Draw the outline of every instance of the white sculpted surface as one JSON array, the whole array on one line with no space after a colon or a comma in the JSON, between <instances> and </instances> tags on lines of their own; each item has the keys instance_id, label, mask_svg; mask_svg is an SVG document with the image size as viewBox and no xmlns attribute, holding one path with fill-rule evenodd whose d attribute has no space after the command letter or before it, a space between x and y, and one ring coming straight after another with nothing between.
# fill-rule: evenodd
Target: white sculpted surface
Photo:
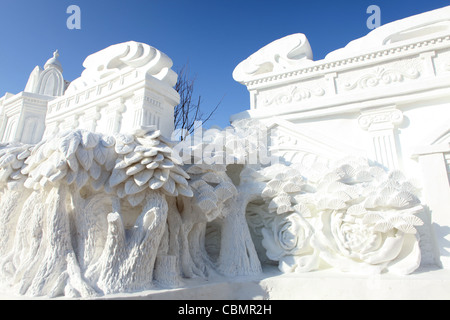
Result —
<instances>
[{"instance_id":1,"label":"white sculpted surface","mask_svg":"<svg viewBox=\"0 0 450 320\"><path fill-rule=\"evenodd\" d=\"M304 34L293 34L280 39L276 40L262 48L242 62L236 67L233 73L233 78L239 82L247 81L248 79L256 77L261 74L284 71L297 67L313 59L313 54L308 40Z\"/></svg>"},{"instance_id":2,"label":"white sculpted surface","mask_svg":"<svg viewBox=\"0 0 450 320\"><path fill-rule=\"evenodd\" d=\"M135 69L138 72L150 75L166 83L172 88L175 84L177 79L177 75L171 68L173 63L171 59L161 51L146 44L133 41L117 44L95 53L87 57L83 64L85 69L80 78L73 81L67 90L68 94L78 91L109 76Z\"/></svg>"},{"instance_id":3,"label":"white sculpted surface","mask_svg":"<svg viewBox=\"0 0 450 320\"><path fill-rule=\"evenodd\" d=\"M371 273L386 270L406 274L416 270L421 260L415 227L423 223L414 214L422 210L414 188L399 172L388 173L366 161L347 160L321 172L321 179L308 180L308 168L276 164L221 164L218 160L227 150L236 161L244 155L251 156L260 148L265 148L263 126L254 121L242 121L225 130L212 129L201 132L203 138L199 143L185 142L194 151L212 144L211 139L226 139L231 143L216 144L215 151L207 151L218 163L194 163L176 153L174 144L161 137L160 132L152 128L143 128L131 134L104 135L83 130L69 131L35 145L5 144L1 148L0 273L2 282L22 294L33 295L84 297L148 289L155 285L162 287L174 287L182 285L182 278L207 277L217 272L227 276L261 274L261 262L276 261L283 272L302 272L331 267L358 273Z\"/></svg>"}]
</instances>

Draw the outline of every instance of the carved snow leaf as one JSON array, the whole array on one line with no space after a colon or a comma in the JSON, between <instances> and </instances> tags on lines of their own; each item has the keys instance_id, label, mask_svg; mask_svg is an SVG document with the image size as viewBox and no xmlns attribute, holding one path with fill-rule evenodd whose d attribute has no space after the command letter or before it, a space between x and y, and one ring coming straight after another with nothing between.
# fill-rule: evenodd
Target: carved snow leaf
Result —
<instances>
[{"instance_id":1,"label":"carved snow leaf","mask_svg":"<svg viewBox=\"0 0 450 320\"><path fill-rule=\"evenodd\" d=\"M296 211L295 212L299 213L302 217L307 218L312 216L311 212L309 208L309 207L302 203L298 203L292 208Z\"/></svg>"},{"instance_id":2,"label":"carved snow leaf","mask_svg":"<svg viewBox=\"0 0 450 320\"><path fill-rule=\"evenodd\" d=\"M120 154L122 155L127 154L133 151L136 145L135 143L129 144L124 144L118 141L116 141L115 148L116 153Z\"/></svg>"},{"instance_id":3,"label":"carved snow leaf","mask_svg":"<svg viewBox=\"0 0 450 320\"><path fill-rule=\"evenodd\" d=\"M130 179L125 182L125 184L124 189L126 194L129 195L133 195L144 190L147 186L145 185L139 186L135 183L133 179Z\"/></svg>"},{"instance_id":4,"label":"carved snow leaf","mask_svg":"<svg viewBox=\"0 0 450 320\"><path fill-rule=\"evenodd\" d=\"M203 180L209 183L217 184L221 182L222 180L219 175L212 172L208 172L204 174L203 173L202 178Z\"/></svg>"},{"instance_id":5,"label":"carved snow leaf","mask_svg":"<svg viewBox=\"0 0 450 320\"><path fill-rule=\"evenodd\" d=\"M188 182L187 182L186 178L172 171L169 174L172 179L177 183L181 185L183 185L188 186Z\"/></svg>"},{"instance_id":6,"label":"carved snow leaf","mask_svg":"<svg viewBox=\"0 0 450 320\"><path fill-rule=\"evenodd\" d=\"M280 192L282 191L282 186L283 188L284 182L282 180L275 178L267 183L267 188L269 188L275 191Z\"/></svg>"},{"instance_id":7,"label":"carved snow leaf","mask_svg":"<svg viewBox=\"0 0 450 320\"><path fill-rule=\"evenodd\" d=\"M154 148L149 148L149 150L145 152L144 152L143 156L146 157L152 157L158 154L158 150L157 150Z\"/></svg>"},{"instance_id":8,"label":"carved snow leaf","mask_svg":"<svg viewBox=\"0 0 450 320\"><path fill-rule=\"evenodd\" d=\"M302 185L297 183L291 182L293 181L289 181L285 183L281 186L282 191L289 193L293 193L302 191Z\"/></svg>"},{"instance_id":9,"label":"carved snow leaf","mask_svg":"<svg viewBox=\"0 0 450 320\"><path fill-rule=\"evenodd\" d=\"M339 199L333 198L323 198L319 200L317 204L318 208L321 210L327 209L338 210L346 208L346 206L345 202Z\"/></svg>"},{"instance_id":10,"label":"carved snow leaf","mask_svg":"<svg viewBox=\"0 0 450 320\"><path fill-rule=\"evenodd\" d=\"M79 171L68 170L66 177L66 180L69 185L70 185L75 182L77 176L77 172Z\"/></svg>"},{"instance_id":11,"label":"carved snow leaf","mask_svg":"<svg viewBox=\"0 0 450 320\"><path fill-rule=\"evenodd\" d=\"M151 170L155 169L159 167L159 164L156 162L152 162L147 165L146 166L147 169Z\"/></svg>"},{"instance_id":12,"label":"carved snow leaf","mask_svg":"<svg viewBox=\"0 0 450 320\"><path fill-rule=\"evenodd\" d=\"M126 169L126 174L130 176L133 175L134 175L142 171L146 168L145 166L139 163L134 165L133 165Z\"/></svg>"},{"instance_id":13,"label":"carved snow leaf","mask_svg":"<svg viewBox=\"0 0 450 320\"><path fill-rule=\"evenodd\" d=\"M237 194L237 190L235 186L231 183L224 181L215 187L214 191L215 193L221 201L224 201L229 199Z\"/></svg>"},{"instance_id":14,"label":"carved snow leaf","mask_svg":"<svg viewBox=\"0 0 450 320\"><path fill-rule=\"evenodd\" d=\"M214 189L210 190L205 190L199 194L199 199L204 199L208 198L209 199L215 203L217 203L218 199L214 191Z\"/></svg>"},{"instance_id":15,"label":"carved snow leaf","mask_svg":"<svg viewBox=\"0 0 450 320\"><path fill-rule=\"evenodd\" d=\"M174 167L174 163L168 159L164 159L160 164L159 167L165 169L170 169Z\"/></svg>"},{"instance_id":16,"label":"carved snow leaf","mask_svg":"<svg viewBox=\"0 0 450 320\"><path fill-rule=\"evenodd\" d=\"M272 199L269 204L268 209L272 212L276 211L278 215L279 214L287 212L292 211L290 196L286 194L282 194Z\"/></svg>"},{"instance_id":17,"label":"carved snow leaf","mask_svg":"<svg viewBox=\"0 0 450 320\"><path fill-rule=\"evenodd\" d=\"M183 159L177 154L173 152L172 152L170 156L167 158L170 160L175 164L178 165L183 165Z\"/></svg>"},{"instance_id":18,"label":"carved snow leaf","mask_svg":"<svg viewBox=\"0 0 450 320\"><path fill-rule=\"evenodd\" d=\"M6 154L0 158L0 167L5 167L9 165L15 161L16 161L16 156L13 154Z\"/></svg>"},{"instance_id":19,"label":"carved snow leaf","mask_svg":"<svg viewBox=\"0 0 450 320\"><path fill-rule=\"evenodd\" d=\"M406 215L398 214L394 216L389 218L389 222L393 225L392 226L401 231L405 233L411 234L415 234L417 231L414 226L418 226L423 225L423 224L422 220L415 216L411 215Z\"/></svg>"},{"instance_id":20,"label":"carved snow leaf","mask_svg":"<svg viewBox=\"0 0 450 320\"><path fill-rule=\"evenodd\" d=\"M399 192L396 196L391 199L389 203L392 207L400 209L401 208L405 208L410 207L416 205L420 203L419 199L413 194L411 192L405 191L401 191L403 192Z\"/></svg>"},{"instance_id":21,"label":"carved snow leaf","mask_svg":"<svg viewBox=\"0 0 450 320\"><path fill-rule=\"evenodd\" d=\"M123 159L123 162L127 164L128 165L141 161L143 159L143 155L139 153L135 152L131 152L127 154L126 154Z\"/></svg>"},{"instance_id":22,"label":"carved snow leaf","mask_svg":"<svg viewBox=\"0 0 450 320\"><path fill-rule=\"evenodd\" d=\"M384 218L379 213L375 212L367 212L364 216L362 220L363 223L366 224L376 224L384 221ZM352 210L363 212L365 209L363 206L361 209L357 208L353 209ZM349 210L347 211L349 214L350 208L358 206L359 208L359 205L357 205L349 208ZM356 215L358 214L354 214L352 215Z\"/></svg>"},{"instance_id":23,"label":"carved snow leaf","mask_svg":"<svg viewBox=\"0 0 450 320\"><path fill-rule=\"evenodd\" d=\"M164 160L165 159L164 155L163 155L159 153L154 157L154 162L160 162Z\"/></svg>"},{"instance_id":24,"label":"carved snow leaf","mask_svg":"<svg viewBox=\"0 0 450 320\"><path fill-rule=\"evenodd\" d=\"M385 233L394 228L394 226L390 222L385 220L381 220L374 226L374 230L383 233Z\"/></svg>"},{"instance_id":25,"label":"carved snow leaf","mask_svg":"<svg viewBox=\"0 0 450 320\"><path fill-rule=\"evenodd\" d=\"M101 188L105 186L107 182L109 177L110 177L110 173L109 172L105 170L101 170L101 174L100 174L99 178L92 181L92 186L95 191L99 191Z\"/></svg>"},{"instance_id":26,"label":"carved snow leaf","mask_svg":"<svg viewBox=\"0 0 450 320\"><path fill-rule=\"evenodd\" d=\"M178 193L178 194L184 196L189 197L193 197L194 194L193 193L192 189L188 186L178 184L176 185Z\"/></svg>"},{"instance_id":27,"label":"carved snow leaf","mask_svg":"<svg viewBox=\"0 0 450 320\"><path fill-rule=\"evenodd\" d=\"M199 197L197 203L197 204L203 212L207 215L213 211L217 209L217 207L216 203L212 200L206 197L202 198L203 197Z\"/></svg>"},{"instance_id":28,"label":"carved snow leaf","mask_svg":"<svg viewBox=\"0 0 450 320\"><path fill-rule=\"evenodd\" d=\"M154 190L158 189L164 185L165 181L161 181L160 179L156 177L152 177L149 182L149 187L153 190Z\"/></svg>"},{"instance_id":29,"label":"carved snow leaf","mask_svg":"<svg viewBox=\"0 0 450 320\"><path fill-rule=\"evenodd\" d=\"M30 149L25 150L19 154L18 153L17 159L20 160L24 160L30 156L31 154L31 152L32 148L28 148Z\"/></svg>"},{"instance_id":30,"label":"carved snow leaf","mask_svg":"<svg viewBox=\"0 0 450 320\"><path fill-rule=\"evenodd\" d=\"M100 138L97 134L84 130L82 131L81 132L81 142L83 147L87 149L93 149L99 142Z\"/></svg>"},{"instance_id":31,"label":"carved snow leaf","mask_svg":"<svg viewBox=\"0 0 450 320\"><path fill-rule=\"evenodd\" d=\"M265 187L262 192L261 195L263 198L271 198L277 195L278 193L278 191L273 189L269 187Z\"/></svg>"},{"instance_id":32,"label":"carved snow leaf","mask_svg":"<svg viewBox=\"0 0 450 320\"><path fill-rule=\"evenodd\" d=\"M153 170L144 170L144 171L137 173L139 174L134 175L134 179L135 183L139 186L143 186L143 185L147 184L147 183L153 175Z\"/></svg>"},{"instance_id":33,"label":"carved snow leaf","mask_svg":"<svg viewBox=\"0 0 450 320\"><path fill-rule=\"evenodd\" d=\"M364 215L364 216L363 220L366 221L364 220L368 215L366 214L367 212L366 208L361 204L357 204L349 207L346 212L351 215L355 216L359 216Z\"/></svg>"},{"instance_id":34,"label":"carved snow leaf","mask_svg":"<svg viewBox=\"0 0 450 320\"><path fill-rule=\"evenodd\" d=\"M176 185L173 179L169 178L163 186L163 190L164 190L170 195L175 196L179 193L177 192L176 191Z\"/></svg>"},{"instance_id":35,"label":"carved snow leaf","mask_svg":"<svg viewBox=\"0 0 450 320\"><path fill-rule=\"evenodd\" d=\"M170 171L167 169L156 169L154 172L154 177L162 181L163 182L167 181L167 180L169 176Z\"/></svg>"},{"instance_id":36,"label":"carved snow leaf","mask_svg":"<svg viewBox=\"0 0 450 320\"><path fill-rule=\"evenodd\" d=\"M59 149L63 154L65 158L68 158L76 152L81 141L81 138L78 131L73 131L68 134L64 136L59 144Z\"/></svg>"},{"instance_id":37,"label":"carved snow leaf","mask_svg":"<svg viewBox=\"0 0 450 320\"><path fill-rule=\"evenodd\" d=\"M370 172L366 170L361 170L363 171L358 171L355 177L355 180L358 182L369 182L373 180L373 177Z\"/></svg>"},{"instance_id":38,"label":"carved snow leaf","mask_svg":"<svg viewBox=\"0 0 450 320\"><path fill-rule=\"evenodd\" d=\"M78 188L80 189L87 183L89 179L89 175L86 170L81 169L77 172L76 176L76 180L75 181Z\"/></svg>"},{"instance_id":39,"label":"carved snow leaf","mask_svg":"<svg viewBox=\"0 0 450 320\"><path fill-rule=\"evenodd\" d=\"M115 145L116 139L112 136L106 135L108 136L102 135L100 138L100 143L103 147L107 148L111 148Z\"/></svg>"},{"instance_id":40,"label":"carved snow leaf","mask_svg":"<svg viewBox=\"0 0 450 320\"><path fill-rule=\"evenodd\" d=\"M125 170L123 169L113 169L113 170L109 179L109 183L110 187L112 187L116 186L127 179L128 177Z\"/></svg>"},{"instance_id":41,"label":"carved snow leaf","mask_svg":"<svg viewBox=\"0 0 450 320\"><path fill-rule=\"evenodd\" d=\"M388 176L388 179L398 181L402 181L406 180L406 178L402 172L398 170L393 170L395 171L390 172Z\"/></svg>"},{"instance_id":42,"label":"carved snow leaf","mask_svg":"<svg viewBox=\"0 0 450 320\"><path fill-rule=\"evenodd\" d=\"M76 152L76 156L79 161L79 162L84 169L84 170L88 171L93 161L93 150L91 149L78 148Z\"/></svg>"},{"instance_id":43,"label":"carved snow leaf","mask_svg":"<svg viewBox=\"0 0 450 320\"><path fill-rule=\"evenodd\" d=\"M91 166L89 170L89 173L92 178L92 179L96 180L100 177L102 170L100 165L95 161L93 161Z\"/></svg>"},{"instance_id":44,"label":"carved snow leaf","mask_svg":"<svg viewBox=\"0 0 450 320\"><path fill-rule=\"evenodd\" d=\"M212 188L212 187L208 185L205 181L201 179L199 179L192 181L190 184L190 186L196 190L199 190L201 187L206 186Z\"/></svg>"},{"instance_id":45,"label":"carved snow leaf","mask_svg":"<svg viewBox=\"0 0 450 320\"><path fill-rule=\"evenodd\" d=\"M141 204L143 201L145 197L145 192L139 192L139 193L132 195L128 196L127 199L131 206L134 207L135 207Z\"/></svg>"},{"instance_id":46,"label":"carved snow leaf","mask_svg":"<svg viewBox=\"0 0 450 320\"><path fill-rule=\"evenodd\" d=\"M190 178L189 174L184 171L181 167L177 166L176 166L174 167L173 167L171 171L182 176L186 179L190 179Z\"/></svg>"}]
</instances>

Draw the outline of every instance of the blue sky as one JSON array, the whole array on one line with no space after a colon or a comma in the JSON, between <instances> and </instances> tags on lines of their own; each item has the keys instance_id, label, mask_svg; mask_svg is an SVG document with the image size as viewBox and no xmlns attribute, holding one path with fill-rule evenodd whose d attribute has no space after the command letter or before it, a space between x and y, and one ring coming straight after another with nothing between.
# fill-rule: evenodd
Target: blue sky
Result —
<instances>
[{"instance_id":1,"label":"blue sky","mask_svg":"<svg viewBox=\"0 0 450 320\"><path fill-rule=\"evenodd\" d=\"M323 59L327 53L344 46L350 41L365 35L370 31L365 24L370 15L365 12L369 5L378 5L381 10L381 25L416 14L450 5L450 0L388 0L315 1L287 0L266 1L258 0L69 0L0 0L0 97L6 92L17 93L23 90L30 73L36 65L42 66L55 49L59 50L65 79L70 81L80 76L84 59L90 54L117 43L133 40L149 44L166 53L174 62L174 69L179 68L188 63L191 75L196 78L196 94L202 96L205 114L221 100L221 106L207 125L228 126L229 115L249 109L249 96L245 87L233 80L232 73L236 65L263 46L281 37L295 33L304 33L309 40L316 60ZM81 8L81 30L69 30L65 25L70 15L66 13L67 7L73 4Z\"/></svg>"}]
</instances>

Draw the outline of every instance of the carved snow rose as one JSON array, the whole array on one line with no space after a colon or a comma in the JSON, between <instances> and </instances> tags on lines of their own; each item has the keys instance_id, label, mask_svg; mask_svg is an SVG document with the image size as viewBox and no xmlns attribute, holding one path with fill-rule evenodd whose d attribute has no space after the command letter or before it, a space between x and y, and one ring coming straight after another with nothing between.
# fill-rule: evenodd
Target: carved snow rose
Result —
<instances>
[{"instance_id":1,"label":"carved snow rose","mask_svg":"<svg viewBox=\"0 0 450 320\"><path fill-rule=\"evenodd\" d=\"M359 272L365 273L370 272L379 273L386 269L393 272L404 274L410 273L416 269L420 262L420 252L414 226L422 224L421 220L408 212L399 213L385 212L378 217L384 221L376 221L373 216L374 214L367 211L361 206L354 206L346 210L327 210L322 212L320 218L321 225L312 240L313 245L321 252L321 258L329 264L344 271ZM397 228L394 224L388 225L391 219L397 222ZM422 209L417 207L410 211ZM381 218L383 216L388 218Z\"/></svg>"},{"instance_id":2,"label":"carved snow rose","mask_svg":"<svg viewBox=\"0 0 450 320\"><path fill-rule=\"evenodd\" d=\"M313 249L310 245L310 240L313 234L313 230L310 224L298 213L294 212L295 213L284 214L275 216L272 222L268 227L264 227L261 231L263 236L262 245L266 250L266 254L269 259L280 262L279 266L282 271L294 271L295 267L291 261L295 261L291 258L294 256L310 255L313 251Z\"/></svg>"}]
</instances>

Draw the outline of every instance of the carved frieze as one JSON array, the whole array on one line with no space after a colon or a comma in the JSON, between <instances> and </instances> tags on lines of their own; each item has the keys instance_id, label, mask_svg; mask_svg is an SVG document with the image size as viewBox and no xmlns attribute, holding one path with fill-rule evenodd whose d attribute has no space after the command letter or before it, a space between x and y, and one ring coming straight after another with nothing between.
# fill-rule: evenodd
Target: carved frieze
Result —
<instances>
[{"instance_id":1,"label":"carved frieze","mask_svg":"<svg viewBox=\"0 0 450 320\"><path fill-rule=\"evenodd\" d=\"M420 76L420 72L412 67L406 71L394 69L387 69L382 67L378 67L366 73L361 76L355 81L355 80L344 83L344 90L352 90L356 88L363 89L376 87L380 85L387 85L398 82L402 82L406 79L416 79Z\"/></svg>"}]
</instances>

